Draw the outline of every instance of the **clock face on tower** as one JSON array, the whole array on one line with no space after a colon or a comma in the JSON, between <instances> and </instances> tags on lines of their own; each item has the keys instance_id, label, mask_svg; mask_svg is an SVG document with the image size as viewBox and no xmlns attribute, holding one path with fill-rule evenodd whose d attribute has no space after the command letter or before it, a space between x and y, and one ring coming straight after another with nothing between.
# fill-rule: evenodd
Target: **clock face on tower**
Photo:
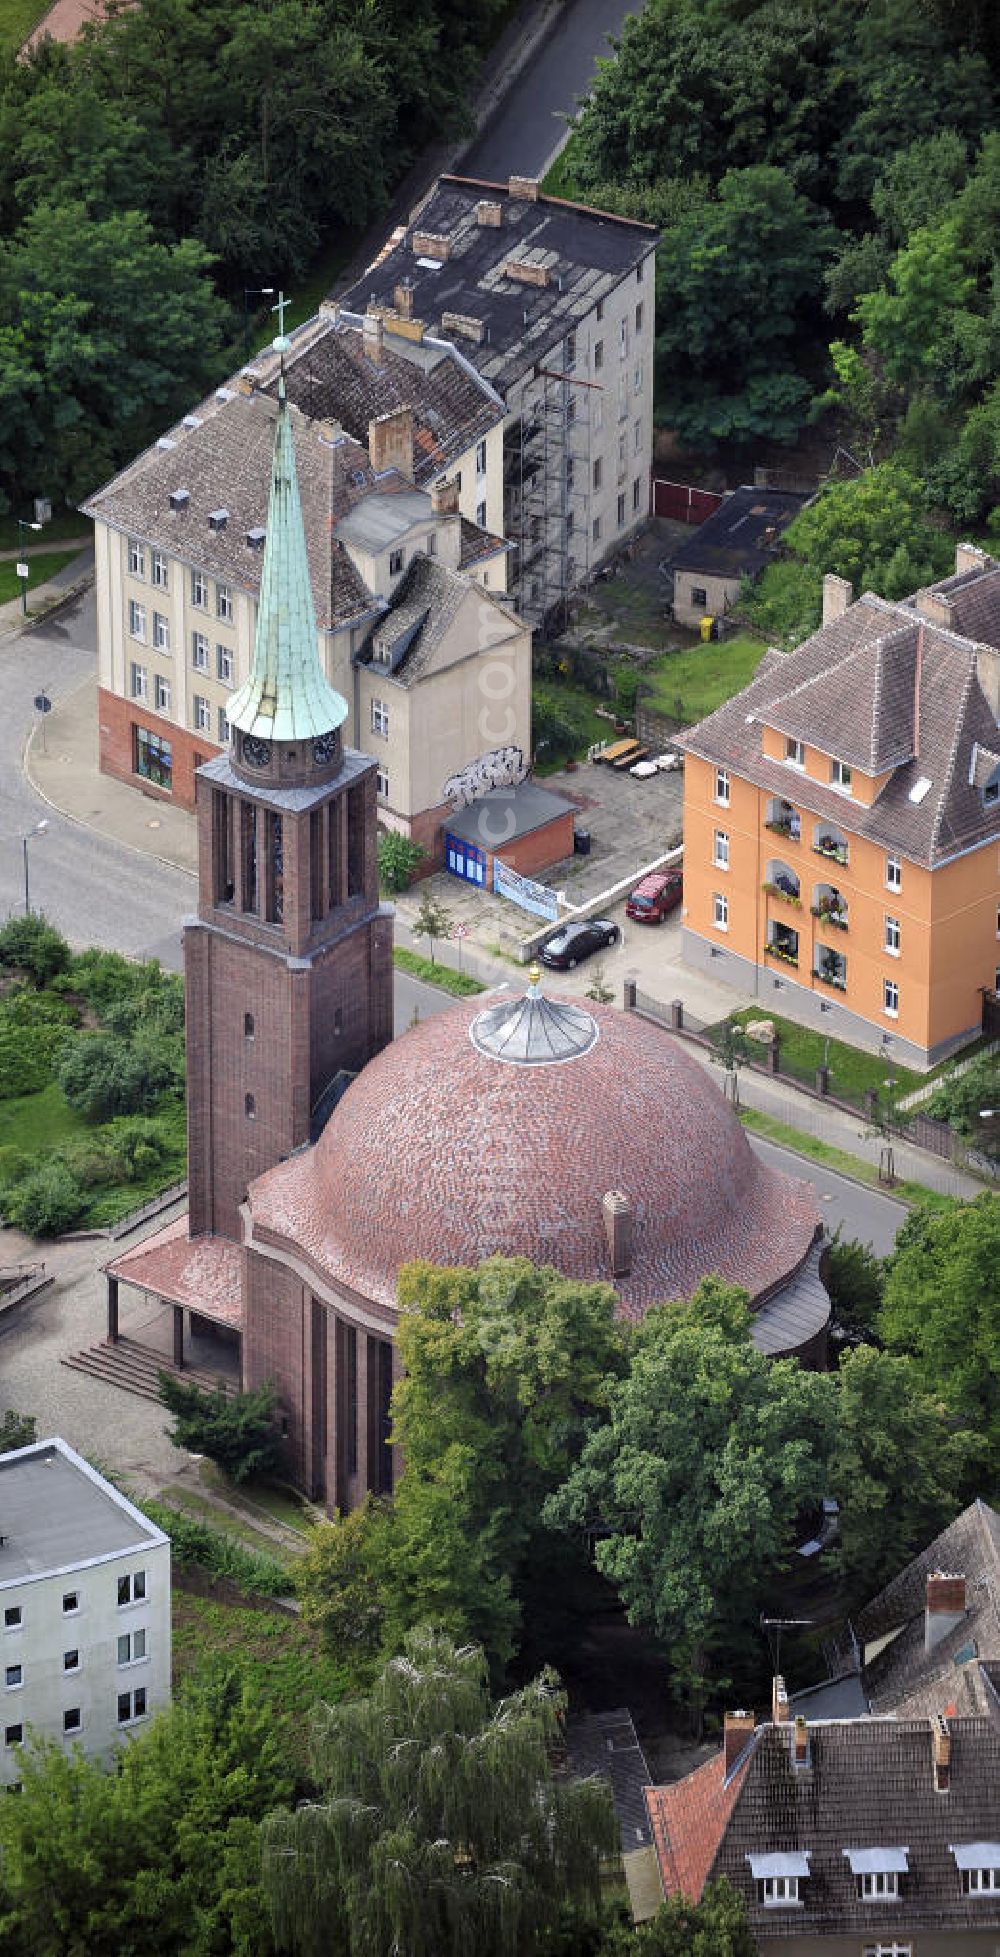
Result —
<instances>
[{"instance_id":1,"label":"clock face on tower","mask_svg":"<svg viewBox=\"0 0 1000 1957\"><path fill-rule=\"evenodd\" d=\"M335 758L337 750L337 734L332 731L317 737L313 744L313 760L318 765L324 765Z\"/></svg>"},{"instance_id":2,"label":"clock face on tower","mask_svg":"<svg viewBox=\"0 0 1000 1957\"><path fill-rule=\"evenodd\" d=\"M271 757L271 745L268 741L248 735L244 737L242 745L242 759L250 766L263 768L269 764Z\"/></svg>"}]
</instances>

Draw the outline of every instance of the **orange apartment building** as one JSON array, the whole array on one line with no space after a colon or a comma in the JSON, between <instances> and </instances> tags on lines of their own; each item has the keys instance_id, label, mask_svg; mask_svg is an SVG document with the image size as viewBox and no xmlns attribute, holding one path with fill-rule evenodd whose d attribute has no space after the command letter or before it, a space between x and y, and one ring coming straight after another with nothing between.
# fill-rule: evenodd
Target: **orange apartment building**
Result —
<instances>
[{"instance_id":1,"label":"orange apartment building","mask_svg":"<svg viewBox=\"0 0 1000 1957\"><path fill-rule=\"evenodd\" d=\"M963 544L953 576L896 604L868 595L854 603L842 579L825 580L823 626L793 653L767 652L751 685L686 734L684 958L779 1011L865 1046L878 1034L903 1063L928 1066L976 1036L997 1011L1000 968L1000 564Z\"/></svg>"}]
</instances>

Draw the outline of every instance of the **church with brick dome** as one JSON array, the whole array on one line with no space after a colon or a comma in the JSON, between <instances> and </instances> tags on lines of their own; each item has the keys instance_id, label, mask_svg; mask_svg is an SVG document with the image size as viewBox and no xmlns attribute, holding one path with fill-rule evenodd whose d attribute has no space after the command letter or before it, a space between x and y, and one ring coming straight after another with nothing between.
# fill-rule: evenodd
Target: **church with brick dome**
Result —
<instances>
[{"instance_id":1,"label":"church with brick dome","mask_svg":"<svg viewBox=\"0 0 1000 1957\"><path fill-rule=\"evenodd\" d=\"M138 1286L173 1307L175 1365L184 1365L186 1327L238 1340L242 1385L277 1384L290 1476L315 1499L343 1511L394 1485L388 1410L395 1371L396 1283L401 1265L415 1259L464 1266L494 1255L526 1257L580 1280L613 1284L622 1314L638 1320L653 1303L687 1297L708 1273L745 1286L753 1301L753 1340L763 1352L821 1356L830 1306L819 1272L822 1235L813 1188L766 1165L751 1148L734 1110L683 1043L637 1015L545 995L537 975L449 1008L392 1042L392 918L378 898L375 763L341 745L346 705L325 680L319 660L290 432L282 387L252 676L230 705L231 748L198 771L199 908L185 929L188 1042L189 1213L107 1266L109 1338L117 1339L119 1285Z\"/></svg>"}]
</instances>

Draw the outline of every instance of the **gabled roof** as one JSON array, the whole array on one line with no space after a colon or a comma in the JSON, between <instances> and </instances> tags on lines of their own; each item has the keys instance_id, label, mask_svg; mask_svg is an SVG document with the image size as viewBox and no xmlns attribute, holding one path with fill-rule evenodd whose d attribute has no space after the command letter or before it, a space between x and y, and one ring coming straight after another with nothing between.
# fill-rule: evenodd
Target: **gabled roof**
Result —
<instances>
[{"instance_id":1,"label":"gabled roof","mask_svg":"<svg viewBox=\"0 0 1000 1957\"><path fill-rule=\"evenodd\" d=\"M868 593L790 653L765 657L752 684L686 733L680 745L740 774L771 793L784 796L820 818L929 867L1000 834L1000 806L987 807L971 776L973 747L997 748L997 724L978 676L976 647L968 640L917 615L910 604L892 604ZM872 776L890 775L870 807L764 755L761 730L768 725Z\"/></svg>"},{"instance_id":2,"label":"gabled roof","mask_svg":"<svg viewBox=\"0 0 1000 1957\"><path fill-rule=\"evenodd\" d=\"M725 1875L746 1901L755 1938L819 1935L872 1936L872 1903L861 1898L851 1860L907 1863L892 1924L947 1933L1000 1927L1000 1897L965 1895L954 1848L1000 1841L1000 1725L989 1717L949 1721L950 1777L946 1795L935 1788L932 1723L928 1720L858 1720L810 1725L806 1765L794 1765L792 1725L766 1725L756 1729L746 1758L725 1786L721 1756L674 1786L646 1791L665 1893L700 1898L707 1880ZM788 1856L808 1865L795 1910L777 1910L764 1903L750 1863Z\"/></svg>"},{"instance_id":3,"label":"gabled roof","mask_svg":"<svg viewBox=\"0 0 1000 1957\"><path fill-rule=\"evenodd\" d=\"M600 300L607 297L656 248L657 234L654 227L551 197L512 195L507 184L444 176L436 182L400 238L366 271L347 296L347 304L360 314L371 302L392 309L397 286L407 279L412 287L412 312L431 332L455 339L480 374L502 393L568 333ZM507 274L510 261L525 261L537 267L537 284ZM420 245L428 236L447 240L447 258L429 258ZM483 202L499 209L499 223L481 223L476 213ZM468 322L464 330L447 323L444 316Z\"/></svg>"},{"instance_id":4,"label":"gabled roof","mask_svg":"<svg viewBox=\"0 0 1000 1957\"><path fill-rule=\"evenodd\" d=\"M432 664L435 652L451 628L464 603L473 598L477 617L481 619L481 605L492 604L497 616L497 633L490 643L497 643L520 628L518 618L487 591L471 584L466 577L422 553L415 554L401 579L388 609L371 630L356 657L357 663L389 671L393 679L407 687L422 679ZM472 633L468 649L470 655L479 650L483 641ZM389 648L388 668L378 656L377 649L382 646Z\"/></svg>"}]
</instances>

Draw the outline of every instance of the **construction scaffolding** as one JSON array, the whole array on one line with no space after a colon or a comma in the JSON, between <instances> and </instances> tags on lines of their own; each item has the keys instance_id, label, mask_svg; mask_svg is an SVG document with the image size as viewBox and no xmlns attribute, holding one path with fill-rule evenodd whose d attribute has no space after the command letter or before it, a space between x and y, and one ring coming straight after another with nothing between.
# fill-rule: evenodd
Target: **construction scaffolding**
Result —
<instances>
[{"instance_id":1,"label":"construction scaffolding","mask_svg":"<svg viewBox=\"0 0 1000 1957\"><path fill-rule=\"evenodd\" d=\"M595 399L600 399L604 390L586 377L588 361L574 334L563 345L563 365L539 366L523 381L513 420L506 425L504 445L505 528L508 539L517 546L511 591L520 614L543 630L561 630L566 623L570 594L588 578L591 564L591 433Z\"/></svg>"}]
</instances>

